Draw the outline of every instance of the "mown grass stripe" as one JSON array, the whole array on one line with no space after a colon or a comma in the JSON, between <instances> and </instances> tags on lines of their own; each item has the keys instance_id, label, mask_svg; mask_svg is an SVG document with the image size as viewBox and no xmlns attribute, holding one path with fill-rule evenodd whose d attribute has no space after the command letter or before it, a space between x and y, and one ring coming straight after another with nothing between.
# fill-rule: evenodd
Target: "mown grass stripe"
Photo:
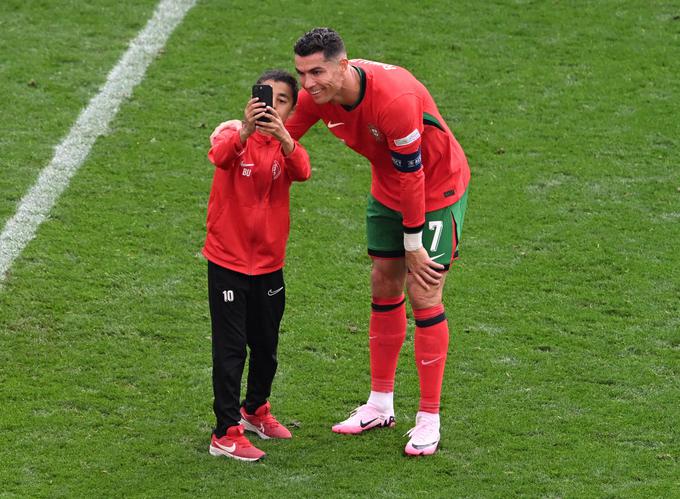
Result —
<instances>
[{"instance_id":1,"label":"mown grass stripe","mask_svg":"<svg viewBox=\"0 0 680 499\"><path fill-rule=\"evenodd\" d=\"M162 0L144 29L131 42L128 49L110 73L104 86L81 113L65 139L57 146L52 160L41 172L36 182L21 200L14 216L8 220L0 236L0 283L4 280L10 267L26 246L35 236L38 227L48 216L52 208L88 155L97 137L105 133L109 124L118 111L123 100L130 96L135 86L141 82L148 66L163 47L171 34L197 0Z\"/></svg>"}]
</instances>

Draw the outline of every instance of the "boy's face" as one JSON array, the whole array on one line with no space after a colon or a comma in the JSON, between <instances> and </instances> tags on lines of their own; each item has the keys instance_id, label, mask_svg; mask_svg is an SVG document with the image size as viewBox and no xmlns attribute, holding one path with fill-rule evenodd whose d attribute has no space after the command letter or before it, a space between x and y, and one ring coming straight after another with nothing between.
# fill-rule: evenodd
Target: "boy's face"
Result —
<instances>
[{"instance_id":1,"label":"boy's face","mask_svg":"<svg viewBox=\"0 0 680 499\"><path fill-rule=\"evenodd\" d=\"M273 86L273 106L283 122L285 122L291 113L294 107L292 90L288 84L280 81L267 80L262 82L262 84Z\"/></svg>"}]
</instances>

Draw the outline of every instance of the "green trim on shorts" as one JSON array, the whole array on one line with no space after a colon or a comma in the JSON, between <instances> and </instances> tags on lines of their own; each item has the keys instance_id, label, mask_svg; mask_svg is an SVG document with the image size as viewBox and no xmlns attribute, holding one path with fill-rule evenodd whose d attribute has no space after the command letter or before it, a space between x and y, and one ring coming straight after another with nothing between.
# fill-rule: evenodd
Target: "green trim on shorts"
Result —
<instances>
[{"instance_id":1,"label":"green trim on shorts","mask_svg":"<svg viewBox=\"0 0 680 499\"><path fill-rule=\"evenodd\" d=\"M467 204L467 190L460 199L454 204L435 211L427 212L423 236L423 245L432 259L437 262L448 266L452 259L452 255L457 254L458 246L461 239L463 222ZM404 257L403 238L403 221L401 213L390 209L369 195L367 209L367 243L369 255L387 258ZM454 248L453 232L454 220L455 220L457 248Z\"/></svg>"},{"instance_id":2,"label":"green trim on shorts","mask_svg":"<svg viewBox=\"0 0 680 499\"><path fill-rule=\"evenodd\" d=\"M462 231L464 220L465 214L467 207L468 190L466 190L461 197L456 203L451 206L451 210L456 223L457 235L457 239L459 243L462 235Z\"/></svg>"}]
</instances>

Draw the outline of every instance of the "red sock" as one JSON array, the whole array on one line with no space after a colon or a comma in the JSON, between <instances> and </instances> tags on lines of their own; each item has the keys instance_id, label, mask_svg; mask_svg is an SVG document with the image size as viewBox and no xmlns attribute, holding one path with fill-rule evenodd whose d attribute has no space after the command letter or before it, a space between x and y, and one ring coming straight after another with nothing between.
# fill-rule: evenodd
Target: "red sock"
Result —
<instances>
[{"instance_id":1,"label":"red sock","mask_svg":"<svg viewBox=\"0 0 680 499\"><path fill-rule=\"evenodd\" d=\"M373 297L369 328L369 340L371 375L371 390L379 392L393 392L395 375L399 353L404 341L406 333L406 324L405 299L403 293L400 297L384 298Z\"/></svg>"},{"instance_id":2,"label":"red sock","mask_svg":"<svg viewBox=\"0 0 680 499\"><path fill-rule=\"evenodd\" d=\"M416 322L415 337L415 356L420 383L420 401L419 410L424 412L439 413L441 390L447 354L449 338L448 324L446 318L443 303L432 307L413 311Z\"/></svg>"}]
</instances>

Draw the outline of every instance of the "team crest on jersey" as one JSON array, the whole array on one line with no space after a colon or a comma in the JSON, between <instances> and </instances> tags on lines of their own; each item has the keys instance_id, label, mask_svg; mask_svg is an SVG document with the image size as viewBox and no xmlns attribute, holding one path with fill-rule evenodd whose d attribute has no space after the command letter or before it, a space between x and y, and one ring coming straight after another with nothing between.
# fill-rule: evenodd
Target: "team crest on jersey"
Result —
<instances>
[{"instance_id":1,"label":"team crest on jersey","mask_svg":"<svg viewBox=\"0 0 680 499\"><path fill-rule=\"evenodd\" d=\"M277 179L280 175L281 173L281 169L280 165L277 160L274 160L273 164L272 165L272 176L273 180Z\"/></svg>"},{"instance_id":2,"label":"team crest on jersey","mask_svg":"<svg viewBox=\"0 0 680 499\"><path fill-rule=\"evenodd\" d=\"M368 128L370 132L377 142L384 142L385 140L383 135L380 131L376 126L372 124L368 124Z\"/></svg>"}]
</instances>

